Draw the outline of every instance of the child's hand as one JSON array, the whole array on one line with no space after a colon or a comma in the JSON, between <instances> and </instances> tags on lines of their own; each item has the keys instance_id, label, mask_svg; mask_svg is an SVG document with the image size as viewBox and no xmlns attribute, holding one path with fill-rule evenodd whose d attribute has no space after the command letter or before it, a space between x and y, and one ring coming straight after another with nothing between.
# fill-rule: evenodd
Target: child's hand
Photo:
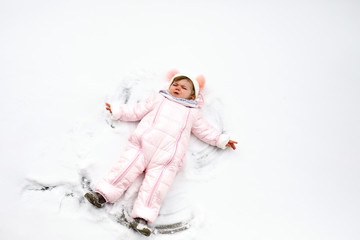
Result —
<instances>
[{"instance_id":1,"label":"child's hand","mask_svg":"<svg viewBox=\"0 0 360 240\"><path fill-rule=\"evenodd\" d=\"M107 110L112 114L111 108L110 104L106 103L106 110Z\"/></svg>"},{"instance_id":2,"label":"child's hand","mask_svg":"<svg viewBox=\"0 0 360 240\"><path fill-rule=\"evenodd\" d=\"M226 146L227 147L231 147L234 151L236 148L235 144L236 144L238 143L232 140L229 140L229 141Z\"/></svg>"}]
</instances>

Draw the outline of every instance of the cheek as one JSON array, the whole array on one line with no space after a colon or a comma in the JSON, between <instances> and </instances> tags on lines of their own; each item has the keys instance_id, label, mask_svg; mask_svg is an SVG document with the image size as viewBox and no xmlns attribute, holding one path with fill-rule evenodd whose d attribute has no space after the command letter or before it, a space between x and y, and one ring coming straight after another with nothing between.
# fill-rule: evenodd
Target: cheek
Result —
<instances>
[{"instance_id":1,"label":"cheek","mask_svg":"<svg viewBox=\"0 0 360 240\"><path fill-rule=\"evenodd\" d=\"M192 91L191 90L187 90L186 92L187 96L191 96Z\"/></svg>"}]
</instances>

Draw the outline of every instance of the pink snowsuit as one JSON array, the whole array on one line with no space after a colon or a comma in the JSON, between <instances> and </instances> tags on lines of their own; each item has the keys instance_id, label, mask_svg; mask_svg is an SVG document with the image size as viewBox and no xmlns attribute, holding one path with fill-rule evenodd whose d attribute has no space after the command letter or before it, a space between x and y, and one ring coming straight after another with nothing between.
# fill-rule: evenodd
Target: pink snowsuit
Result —
<instances>
[{"instance_id":1,"label":"pink snowsuit","mask_svg":"<svg viewBox=\"0 0 360 240\"><path fill-rule=\"evenodd\" d=\"M229 139L229 136L222 134L207 122L200 117L200 108L195 108L187 107L160 94L156 93L144 102L133 105L123 105L117 109L113 109L113 117L118 120L127 121L140 121L137 127L130 137L128 145L118 162L113 166L108 174L97 183L95 191L103 195L107 202L112 203L119 199L124 192L134 181L139 175L145 172L145 177L141 186L131 214L133 218L138 217L145 219L150 223L154 222L158 215L161 204L178 171L181 167L185 156L191 133L203 141L207 143L224 149Z\"/></svg>"}]
</instances>

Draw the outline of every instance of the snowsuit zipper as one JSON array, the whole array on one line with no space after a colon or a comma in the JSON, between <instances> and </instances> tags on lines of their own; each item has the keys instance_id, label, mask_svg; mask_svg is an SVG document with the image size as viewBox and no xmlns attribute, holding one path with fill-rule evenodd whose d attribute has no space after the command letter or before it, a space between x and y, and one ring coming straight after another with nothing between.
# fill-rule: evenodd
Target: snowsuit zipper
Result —
<instances>
[{"instance_id":1,"label":"snowsuit zipper","mask_svg":"<svg viewBox=\"0 0 360 240\"><path fill-rule=\"evenodd\" d=\"M121 175L112 182L113 185L117 184L126 174L135 163L138 159L140 156L140 151L141 153L140 149L137 153L136 157L135 158L125 170L126 171L123 171Z\"/></svg>"}]
</instances>

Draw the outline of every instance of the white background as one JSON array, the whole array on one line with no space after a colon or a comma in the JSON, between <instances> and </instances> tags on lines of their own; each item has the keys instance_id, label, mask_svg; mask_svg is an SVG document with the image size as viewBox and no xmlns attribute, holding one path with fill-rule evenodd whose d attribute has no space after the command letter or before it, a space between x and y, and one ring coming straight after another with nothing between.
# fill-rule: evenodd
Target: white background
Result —
<instances>
[{"instance_id":1,"label":"white background","mask_svg":"<svg viewBox=\"0 0 360 240\"><path fill-rule=\"evenodd\" d=\"M80 239L85 236L89 239L96 239L100 236L109 239L121 239L121 231L83 219L76 212L64 214L26 205L21 189L27 176L35 169L41 169L39 158L54 165L70 132L94 111L100 112L106 97L114 93L121 79L130 74L139 74L145 71L161 74L173 68L184 69L205 75L209 91L221 98L227 130L239 142L237 151L227 151L224 162L193 200L202 204L206 212L204 222L192 239L327 239L341 239L354 240L360 238L360 146L360 82L360 3L356 1L284 1L219 1L124 1L9 1L1 0L0 5L0 170L1 182L0 231L2 239ZM138 239L136 235L127 235L128 239ZM49 175L57 169L46 169Z\"/></svg>"}]
</instances>

